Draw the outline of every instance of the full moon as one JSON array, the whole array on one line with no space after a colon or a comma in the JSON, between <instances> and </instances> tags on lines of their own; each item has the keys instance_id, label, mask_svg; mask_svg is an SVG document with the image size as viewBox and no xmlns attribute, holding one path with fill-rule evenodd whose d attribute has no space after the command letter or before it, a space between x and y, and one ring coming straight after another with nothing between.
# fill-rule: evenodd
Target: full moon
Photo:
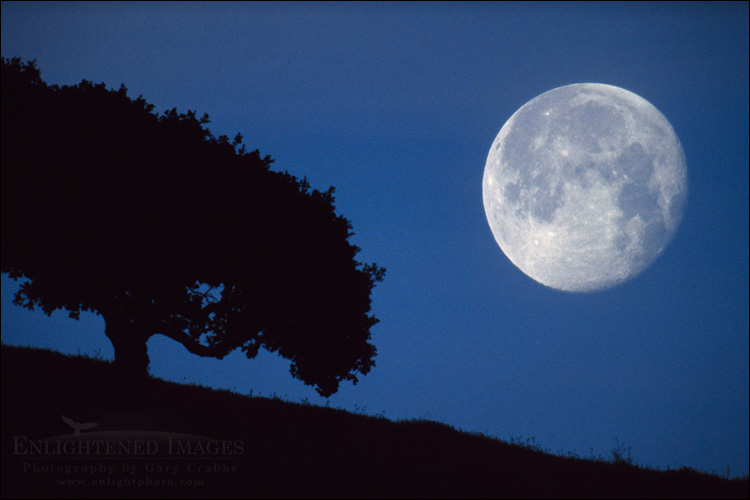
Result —
<instances>
[{"instance_id":1,"label":"full moon","mask_svg":"<svg viewBox=\"0 0 750 500\"><path fill-rule=\"evenodd\" d=\"M638 95L618 87L604 84L585 83L564 86L545 92L524 105L510 117L494 140L487 159L483 179L483 202L489 225L499 246L512 263L531 278L548 287L571 292L591 292L613 287L639 274L661 254L673 236L681 220L687 196L687 177L685 156L677 136L667 119L650 103Z\"/></svg>"}]
</instances>

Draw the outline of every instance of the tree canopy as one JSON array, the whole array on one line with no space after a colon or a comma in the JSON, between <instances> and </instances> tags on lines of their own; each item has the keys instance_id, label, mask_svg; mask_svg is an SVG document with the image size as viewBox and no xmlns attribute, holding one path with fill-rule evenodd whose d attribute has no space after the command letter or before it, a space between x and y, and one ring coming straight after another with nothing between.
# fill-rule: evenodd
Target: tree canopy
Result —
<instances>
[{"instance_id":1,"label":"tree canopy","mask_svg":"<svg viewBox=\"0 0 750 500\"><path fill-rule=\"evenodd\" d=\"M241 137L214 137L206 127L208 116L197 118L195 112L178 113L176 108L158 115L142 96L131 100L124 85L117 91L84 80L73 86L46 85L34 61L26 62L2 59L2 270L14 279L25 278L13 302L32 309L37 305L47 314L60 308L76 319L82 310L102 314L115 349L115 364L134 377L147 371L146 340L158 333L180 342L193 354L221 358L238 347L251 359L261 347L291 360L291 374L326 396L336 392L342 380L356 381L374 366L375 351L369 330L378 320L370 314L372 287L384 277L384 268L355 260L359 249L347 240L353 235L350 221L335 212L334 188L321 192L289 173L270 170L273 159L245 149Z\"/></svg>"}]
</instances>

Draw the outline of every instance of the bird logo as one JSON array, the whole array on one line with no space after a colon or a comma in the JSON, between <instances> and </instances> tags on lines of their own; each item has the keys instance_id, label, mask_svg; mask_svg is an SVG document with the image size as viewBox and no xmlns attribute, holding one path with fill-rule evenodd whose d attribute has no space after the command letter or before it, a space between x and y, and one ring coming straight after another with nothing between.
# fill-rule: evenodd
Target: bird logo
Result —
<instances>
[{"instance_id":1,"label":"bird logo","mask_svg":"<svg viewBox=\"0 0 750 500\"><path fill-rule=\"evenodd\" d=\"M73 436L80 436L80 430L87 430L97 426L99 423L78 423L67 417L61 416L62 420L67 424L74 429Z\"/></svg>"}]
</instances>

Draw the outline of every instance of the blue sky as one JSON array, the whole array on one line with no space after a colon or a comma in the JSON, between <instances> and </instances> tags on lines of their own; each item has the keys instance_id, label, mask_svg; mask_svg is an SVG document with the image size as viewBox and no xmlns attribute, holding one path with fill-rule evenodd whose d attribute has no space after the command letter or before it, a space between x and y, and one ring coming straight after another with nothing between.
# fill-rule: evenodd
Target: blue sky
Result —
<instances>
[{"instance_id":1,"label":"blue sky","mask_svg":"<svg viewBox=\"0 0 750 500\"><path fill-rule=\"evenodd\" d=\"M248 4L56 3L2 2L2 56L36 60L47 83L76 84L83 78L117 88L124 82L132 98L141 94L160 111L175 107L210 114L213 135L242 133L248 146L276 159L275 168L308 178L318 190L335 185L338 212L352 220L361 260L385 266L389 272L373 293L373 312L381 321L373 330L377 365L356 387L346 383L329 404L392 418L427 418L506 439L512 436L532 437L545 448L609 457L616 439L630 447L633 458L643 464L748 474L748 252L748 3L548 4L506 3ZM574 294L548 289L527 277L504 256L488 227L482 201L482 176L489 147L505 121L525 102L554 87L581 82L606 83L628 89L653 103L671 122L686 152L690 193L681 227L663 255L639 277L602 293ZM266 353L251 361L234 354L222 361L198 358L164 336L149 341L152 374L164 378L324 404L324 399L289 375L287 361ZM101 318L84 314L78 323L60 311L49 317L10 304L18 284L2 276L2 342L47 347L70 353L113 355Z\"/></svg>"}]
</instances>

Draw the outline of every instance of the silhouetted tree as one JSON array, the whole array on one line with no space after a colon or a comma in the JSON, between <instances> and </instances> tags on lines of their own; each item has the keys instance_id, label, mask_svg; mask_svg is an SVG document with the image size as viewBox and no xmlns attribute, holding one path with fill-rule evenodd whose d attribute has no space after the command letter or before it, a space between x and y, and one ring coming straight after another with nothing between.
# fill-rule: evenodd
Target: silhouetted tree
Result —
<instances>
[{"instance_id":1,"label":"silhouetted tree","mask_svg":"<svg viewBox=\"0 0 750 500\"><path fill-rule=\"evenodd\" d=\"M117 91L85 81L73 86L51 86L44 83L34 61L25 64L18 58L2 61L2 271L15 279L26 277L13 302L31 309L39 305L46 314L61 308L77 319L82 310L102 314L115 352L115 366L130 378L145 378L148 369L147 340L157 333L178 341L194 354L221 358L238 347L251 359L262 347L291 360L291 373L326 397L336 391L342 379L357 382L357 374L369 373L377 349L370 342L370 328L378 321L370 313L372 287L384 277L384 268L355 261L358 248L347 241L352 234L349 220L335 213L333 187L324 192L312 190L306 180L268 169L273 160L245 150L240 134L231 143L226 136L216 138L205 128L209 116L197 119L193 110L181 115L174 109L158 116L142 97L130 99L124 86Z\"/></svg>"}]
</instances>

